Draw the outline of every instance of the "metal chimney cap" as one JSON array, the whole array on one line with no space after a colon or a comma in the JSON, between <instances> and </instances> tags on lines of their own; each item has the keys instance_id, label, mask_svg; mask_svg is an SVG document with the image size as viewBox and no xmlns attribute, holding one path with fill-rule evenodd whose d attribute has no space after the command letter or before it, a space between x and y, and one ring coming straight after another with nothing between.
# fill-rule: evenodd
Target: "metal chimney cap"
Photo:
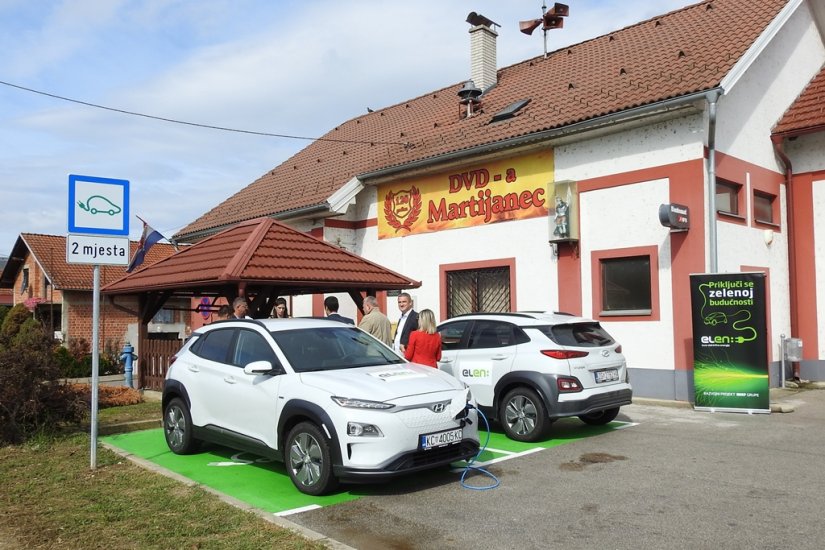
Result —
<instances>
[{"instance_id":1,"label":"metal chimney cap","mask_svg":"<svg viewBox=\"0 0 825 550\"><path fill-rule=\"evenodd\" d=\"M457 94L461 99L465 101L474 99L478 97L482 94L482 89L477 88L473 80L468 80L464 82L462 87Z\"/></svg>"},{"instance_id":2,"label":"metal chimney cap","mask_svg":"<svg viewBox=\"0 0 825 550\"><path fill-rule=\"evenodd\" d=\"M473 11L468 14L466 21L467 22L474 26L485 26L489 27L496 26L501 26L496 23L482 15L477 13Z\"/></svg>"}]
</instances>

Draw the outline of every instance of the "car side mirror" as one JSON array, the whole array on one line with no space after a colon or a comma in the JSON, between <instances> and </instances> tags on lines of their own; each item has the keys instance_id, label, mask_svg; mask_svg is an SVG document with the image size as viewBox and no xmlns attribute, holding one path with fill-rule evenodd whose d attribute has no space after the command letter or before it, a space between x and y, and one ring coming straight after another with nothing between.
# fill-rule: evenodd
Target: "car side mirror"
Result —
<instances>
[{"instance_id":1,"label":"car side mirror","mask_svg":"<svg viewBox=\"0 0 825 550\"><path fill-rule=\"evenodd\" d=\"M283 374L284 371L280 365L274 365L269 361L262 360L260 361L255 361L248 364L244 367L244 373L248 375L275 374Z\"/></svg>"}]
</instances>

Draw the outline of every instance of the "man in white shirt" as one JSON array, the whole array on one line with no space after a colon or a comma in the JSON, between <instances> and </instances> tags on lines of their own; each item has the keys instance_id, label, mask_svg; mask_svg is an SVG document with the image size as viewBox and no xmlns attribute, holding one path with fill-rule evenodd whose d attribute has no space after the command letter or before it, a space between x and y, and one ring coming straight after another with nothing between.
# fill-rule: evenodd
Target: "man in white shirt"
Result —
<instances>
[{"instance_id":1,"label":"man in white shirt","mask_svg":"<svg viewBox=\"0 0 825 550\"><path fill-rule=\"evenodd\" d=\"M398 297L398 307L401 313L401 316L398 322L393 342L393 348L397 351L403 354L409 341L409 337L411 332L418 329L418 313L413 310L413 303L410 293L402 292Z\"/></svg>"}]
</instances>

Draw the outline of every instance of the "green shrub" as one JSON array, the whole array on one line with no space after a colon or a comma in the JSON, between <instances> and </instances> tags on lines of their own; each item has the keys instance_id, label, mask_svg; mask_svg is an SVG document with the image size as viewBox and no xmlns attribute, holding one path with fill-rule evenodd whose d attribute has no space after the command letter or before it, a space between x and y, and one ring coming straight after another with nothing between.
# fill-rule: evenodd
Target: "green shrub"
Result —
<instances>
[{"instance_id":1,"label":"green shrub","mask_svg":"<svg viewBox=\"0 0 825 550\"><path fill-rule=\"evenodd\" d=\"M2 327L2 324L5 317L9 311L11 309L7 306L0 306L0 327Z\"/></svg>"},{"instance_id":2,"label":"green shrub","mask_svg":"<svg viewBox=\"0 0 825 550\"><path fill-rule=\"evenodd\" d=\"M60 368L60 378L88 378L92 376L92 356L89 342L83 338L74 338L69 340L68 348L60 347L54 352ZM119 358L120 351L118 342L108 339L98 358L98 372L100 376L124 373L124 368Z\"/></svg>"},{"instance_id":3,"label":"green shrub","mask_svg":"<svg viewBox=\"0 0 825 550\"><path fill-rule=\"evenodd\" d=\"M65 385L58 382L60 369L55 352L55 343L52 337L28 311L21 305L25 315L20 315L20 311L16 305L6 317L0 330L0 443L19 443L39 432L49 432L66 422L78 423L84 418L86 407L82 400Z\"/></svg>"}]
</instances>

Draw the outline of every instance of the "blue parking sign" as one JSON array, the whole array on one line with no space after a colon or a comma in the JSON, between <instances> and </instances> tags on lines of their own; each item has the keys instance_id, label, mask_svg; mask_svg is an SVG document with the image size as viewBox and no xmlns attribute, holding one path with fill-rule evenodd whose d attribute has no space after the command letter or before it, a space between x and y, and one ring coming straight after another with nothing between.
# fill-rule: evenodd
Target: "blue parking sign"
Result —
<instances>
[{"instance_id":1,"label":"blue parking sign","mask_svg":"<svg viewBox=\"0 0 825 550\"><path fill-rule=\"evenodd\" d=\"M125 180L77 175L69 175L68 209L68 233L100 235L118 235L129 236L129 181Z\"/></svg>"}]
</instances>

